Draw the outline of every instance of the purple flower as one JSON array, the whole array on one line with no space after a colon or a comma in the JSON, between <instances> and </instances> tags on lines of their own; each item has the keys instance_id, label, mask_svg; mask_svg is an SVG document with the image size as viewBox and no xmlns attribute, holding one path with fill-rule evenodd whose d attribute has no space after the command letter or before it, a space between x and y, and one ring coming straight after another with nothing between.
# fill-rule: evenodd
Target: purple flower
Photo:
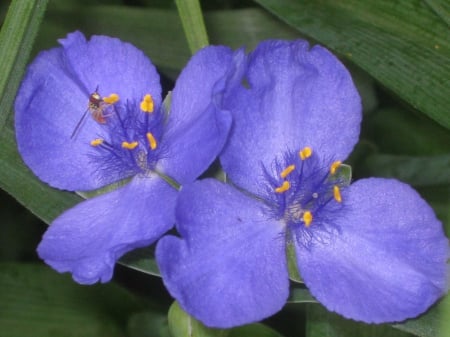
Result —
<instances>
[{"instance_id":1,"label":"purple flower","mask_svg":"<svg viewBox=\"0 0 450 337\"><path fill-rule=\"evenodd\" d=\"M286 253L288 244L294 247L298 270L312 294L329 309L352 319L375 323L398 321L421 314L446 291L446 261L449 255L448 242L441 225L426 202L409 186L392 179L361 179L350 186L341 173L341 161L347 158L358 138L361 115L360 98L346 69L330 52L319 46L310 47L305 41L266 41L249 55L244 85L228 89L224 105L233 115L233 124L227 144L221 156L222 165L232 185L208 179L185 185L180 193L176 211L177 228L182 237L166 236L158 242L156 254L165 285L185 310L209 326L230 327L260 320L273 314L282 308L289 294L289 286Z\"/></svg>"},{"instance_id":2,"label":"purple flower","mask_svg":"<svg viewBox=\"0 0 450 337\"><path fill-rule=\"evenodd\" d=\"M170 114L166 113L162 104L159 76L149 59L138 49L117 39L104 36L94 36L89 41L78 31L59 41L62 46L40 53L29 68L16 99L16 131L19 150L25 162L39 178L54 187L71 191L95 190L113 183L129 182L120 188L85 201L64 213L51 224L38 248L39 256L59 272L71 272L77 282L85 284L110 281L116 259L134 248L148 246L174 225L174 209L178 191L169 183L171 178L178 184L190 183L209 166L223 146L231 123L231 116L217 107L238 55L224 47L207 47L194 56L181 74L172 93Z\"/></svg>"}]
</instances>

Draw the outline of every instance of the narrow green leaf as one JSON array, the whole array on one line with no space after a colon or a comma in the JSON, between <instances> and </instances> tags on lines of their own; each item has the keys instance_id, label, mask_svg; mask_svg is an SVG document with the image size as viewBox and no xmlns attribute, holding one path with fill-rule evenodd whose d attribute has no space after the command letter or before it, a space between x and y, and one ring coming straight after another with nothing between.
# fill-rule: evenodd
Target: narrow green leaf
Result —
<instances>
[{"instance_id":1,"label":"narrow green leaf","mask_svg":"<svg viewBox=\"0 0 450 337\"><path fill-rule=\"evenodd\" d=\"M0 267L0 336L4 337L45 336L71 337L80 336L88 337L111 336L124 336L127 318L133 313L143 309L143 304L132 295L123 289L111 283L107 285L98 285L87 287L76 284L71 280L69 275L58 274L46 267L34 265L6 264L2 263Z\"/></svg>"},{"instance_id":2,"label":"narrow green leaf","mask_svg":"<svg viewBox=\"0 0 450 337\"><path fill-rule=\"evenodd\" d=\"M294 29L281 22L265 11L257 8L252 8L248 9L215 11L205 12L205 21L208 33L210 37L211 43L225 45L235 48L245 47L249 50L253 49L257 44L266 39L294 39L299 37L299 33Z\"/></svg>"},{"instance_id":3,"label":"narrow green leaf","mask_svg":"<svg viewBox=\"0 0 450 337\"><path fill-rule=\"evenodd\" d=\"M169 324L169 329L172 337L237 337L282 337L284 337L274 330L260 323L246 325L228 329L215 329L206 327L202 323L190 316L184 311L181 308L177 302L174 302L170 308L168 316Z\"/></svg>"},{"instance_id":4,"label":"narrow green leaf","mask_svg":"<svg viewBox=\"0 0 450 337\"><path fill-rule=\"evenodd\" d=\"M257 323L238 327L232 329L228 331L227 337L283 337L281 334L265 325Z\"/></svg>"},{"instance_id":5,"label":"narrow green leaf","mask_svg":"<svg viewBox=\"0 0 450 337\"><path fill-rule=\"evenodd\" d=\"M444 226L447 236L450 236L450 185L443 185L441 186L434 186L418 187L417 189L420 194L432 207L436 213L437 217L443 222Z\"/></svg>"},{"instance_id":6,"label":"narrow green leaf","mask_svg":"<svg viewBox=\"0 0 450 337\"><path fill-rule=\"evenodd\" d=\"M185 33L191 53L194 54L198 50L208 45L209 44L205 26L199 0L175 0Z\"/></svg>"},{"instance_id":7,"label":"narrow green leaf","mask_svg":"<svg viewBox=\"0 0 450 337\"><path fill-rule=\"evenodd\" d=\"M307 35L339 53L365 70L384 86L445 127L450 129L450 115L447 110L450 105L449 85L450 67L448 60L450 50L450 39L448 39L448 26L437 13L421 0L371 0L367 1L351 0L324 0L319 2L314 0L255 0L300 32Z\"/></svg>"},{"instance_id":8,"label":"narrow green leaf","mask_svg":"<svg viewBox=\"0 0 450 337\"><path fill-rule=\"evenodd\" d=\"M166 315L158 313L152 312L143 312L132 315L128 322L127 329L127 337L171 337L168 327L168 323Z\"/></svg>"},{"instance_id":9,"label":"narrow green leaf","mask_svg":"<svg viewBox=\"0 0 450 337\"><path fill-rule=\"evenodd\" d=\"M396 328L402 331L408 332L416 336L423 337L438 337L440 336L445 337L448 335L441 334L441 329L448 321L448 316L445 315L446 311L446 306L450 304L450 297L446 296L445 298L435 305L428 311L426 313L415 319L408 320L400 324L392 325Z\"/></svg>"},{"instance_id":10,"label":"narrow green leaf","mask_svg":"<svg viewBox=\"0 0 450 337\"><path fill-rule=\"evenodd\" d=\"M424 0L425 3L443 20L446 24L450 26L450 4L448 1L442 0L443 1L437 0Z\"/></svg>"},{"instance_id":11,"label":"narrow green leaf","mask_svg":"<svg viewBox=\"0 0 450 337\"><path fill-rule=\"evenodd\" d=\"M48 0L30 0L26 1L18 0L13 0L8 10L7 15L0 31L0 131L1 131L7 120L18 87L36 35L46 7Z\"/></svg>"},{"instance_id":12,"label":"narrow green leaf","mask_svg":"<svg viewBox=\"0 0 450 337\"><path fill-rule=\"evenodd\" d=\"M381 337L406 337L411 336L410 334L400 331L386 324L378 325L371 325L353 321L354 320L348 320L334 313L327 311L323 306L316 304L308 305L306 331L306 337Z\"/></svg>"},{"instance_id":13,"label":"narrow green leaf","mask_svg":"<svg viewBox=\"0 0 450 337\"><path fill-rule=\"evenodd\" d=\"M376 110L365 120L366 126L366 132L368 137L373 140L380 152L384 153L395 154L419 156L428 156L449 153L450 132L446 129L432 120L423 115L419 115L408 109L397 107L392 107Z\"/></svg>"},{"instance_id":14,"label":"narrow green leaf","mask_svg":"<svg viewBox=\"0 0 450 337\"><path fill-rule=\"evenodd\" d=\"M227 336L227 330L215 329L209 328L205 326L200 322L187 314L179 305L177 302L174 302L170 308L168 314L169 330L172 336L173 337L193 337L191 336L200 337L223 337Z\"/></svg>"},{"instance_id":15,"label":"narrow green leaf","mask_svg":"<svg viewBox=\"0 0 450 337\"><path fill-rule=\"evenodd\" d=\"M10 127L6 127L0 134L0 170L0 188L8 192L22 204L37 216L47 223L49 223L63 211L71 207L83 199L71 193L58 190L51 187L40 181L23 163L17 151L14 134Z\"/></svg>"},{"instance_id":16,"label":"narrow green leaf","mask_svg":"<svg viewBox=\"0 0 450 337\"><path fill-rule=\"evenodd\" d=\"M132 251L122 257L118 262L128 267L139 271L143 273L155 276L161 276L158 266L154 257L154 247L152 246L147 248L137 249Z\"/></svg>"},{"instance_id":17,"label":"narrow green leaf","mask_svg":"<svg viewBox=\"0 0 450 337\"><path fill-rule=\"evenodd\" d=\"M374 176L390 178L396 178L417 187L422 186L429 186L445 184L450 184L450 154L442 155L417 157L413 156L406 156L383 154L375 154L368 157L362 169L367 176Z\"/></svg>"}]
</instances>

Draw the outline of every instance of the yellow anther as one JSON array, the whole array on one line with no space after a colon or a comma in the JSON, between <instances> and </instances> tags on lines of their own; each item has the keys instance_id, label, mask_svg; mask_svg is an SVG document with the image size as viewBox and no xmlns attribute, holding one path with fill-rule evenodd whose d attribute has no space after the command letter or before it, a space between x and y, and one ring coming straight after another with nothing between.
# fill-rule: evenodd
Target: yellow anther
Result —
<instances>
[{"instance_id":1,"label":"yellow anther","mask_svg":"<svg viewBox=\"0 0 450 337\"><path fill-rule=\"evenodd\" d=\"M275 192L278 193L282 193L290 189L290 183L288 181L284 181L282 185L279 187L275 188Z\"/></svg>"},{"instance_id":2,"label":"yellow anther","mask_svg":"<svg viewBox=\"0 0 450 337\"><path fill-rule=\"evenodd\" d=\"M112 104L116 103L119 99L119 95L114 93L113 93L107 97L105 97L104 96L103 101L108 104Z\"/></svg>"},{"instance_id":3,"label":"yellow anther","mask_svg":"<svg viewBox=\"0 0 450 337\"><path fill-rule=\"evenodd\" d=\"M309 147L304 147L300 152L299 150L299 155L302 160L304 160L308 158L312 155L312 149Z\"/></svg>"},{"instance_id":4,"label":"yellow anther","mask_svg":"<svg viewBox=\"0 0 450 337\"><path fill-rule=\"evenodd\" d=\"M155 138L152 133L148 132L146 135L148 141L151 149L154 150L155 150L157 146L157 142Z\"/></svg>"},{"instance_id":5,"label":"yellow anther","mask_svg":"<svg viewBox=\"0 0 450 337\"><path fill-rule=\"evenodd\" d=\"M286 178L294 169L295 171L295 165L291 164L293 165L290 165L283 170L280 174L281 178Z\"/></svg>"},{"instance_id":6,"label":"yellow anther","mask_svg":"<svg viewBox=\"0 0 450 337\"><path fill-rule=\"evenodd\" d=\"M150 94L146 94L140 104L140 108L142 111L152 113L154 110L154 102L151 95Z\"/></svg>"},{"instance_id":7,"label":"yellow anther","mask_svg":"<svg viewBox=\"0 0 450 337\"><path fill-rule=\"evenodd\" d=\"M303 214L303 215L302 219L305 224L306 228L307 226L308 228L311 223L313 219L313 216L311 212L309 211L305 211Z\"/></svg>"},{"instance_id":8,"label":"yellow anther","mask_svg":"<svg viewBox=\"0 0 450 337\"><path fill-rule=\"evenodd\" d=\"M342 203L342 199L339 187L336 184L333 188L333 195L335 200L340 203L341 201Z\"/></svg>"},{"instance_id":9,"label":"yellow anther","mask_svg":"<svg viewBox=\"0 0 450 337\"><path fill-rule=\"evenodd\" d=\"M138 146L138 142L136 141L132 142L128 142L124 141L123 143L122 141L122 148L129 149L127 150L132 150L136 148Z\"/></svg>"},{"instance_id":10,"label":"yellow anther","mask_svg":"<svg viewBox=\"0 0 450 337\"><path fill-rule=\"evenodd\" d=\"M342 163L341 161L336 161L331 164L330 171L331 175L333 175L337 172L336 171Z\"/></svg>"},{"instance_id":11,"label":"yellow anther","mask_svg":"<svg viewBox=\"0 0 450 337\"><path fill-rule=\"evenodd\" d=\"M101 145L104 141L103 139L99 138L95 139L90 142L90 145L96 147L94 146L98 146Z\"/></svg>"}]
</instances>

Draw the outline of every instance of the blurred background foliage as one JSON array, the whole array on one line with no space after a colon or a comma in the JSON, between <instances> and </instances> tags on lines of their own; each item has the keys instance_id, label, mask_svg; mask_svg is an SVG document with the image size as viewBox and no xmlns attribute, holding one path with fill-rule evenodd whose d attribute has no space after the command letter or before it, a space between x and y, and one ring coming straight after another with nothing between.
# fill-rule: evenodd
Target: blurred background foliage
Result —
<instances>
[{"instance_id":1,"label":"blurred background foliage","mask_svg":"<svg viewBox=\"0 0 450 337\"><path fill-rule=\"evenodd\" d=\"M116 269L113 283L83 288L71 281L70 276L57 274L37 259L35 249L47 225L64 210L82 200L78 195L52 189L40 181L23 165L15 146L12 103L26 64L41 50L56 46L56 40L77 29L88 35L103 34L118 37L139 47L151 58L161 73L165 90L170 90L178 74L191 54L175 2L164 0L33 0L21 1L0 2L0 61L0 188L0 214L2 231L0 237L0 337L31 336L187 336L190 330L196 336L274 336L343 337L402 336L450 337L450 302L448 296L423 316L400 324L375 326L349 321L324 309L314 301L301 283L293 282L293 291L289 302L283 310L263 323L226 331L207 329L181 311L164 289L149 248L125 256ZM224 44L236 48L243 46L250 50L263 39L272 38L292 39L301 37L326 46L335 52L349 68L363 99L364 115L361 138L348 162L352 165L354 179L370 176L394 177L413 185L432 206L450 235L450 44L449 40L450 4L447 0L345 0L339 1L265 0L249 1L227 0L203 0L201 4L210 44Z\"/></svg>"}]
</instances>

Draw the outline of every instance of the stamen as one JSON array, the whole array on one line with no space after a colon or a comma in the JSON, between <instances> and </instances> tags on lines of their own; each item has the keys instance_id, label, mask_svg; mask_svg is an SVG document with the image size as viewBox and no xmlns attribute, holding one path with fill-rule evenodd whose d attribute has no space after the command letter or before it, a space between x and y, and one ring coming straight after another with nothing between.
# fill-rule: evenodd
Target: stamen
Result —
<instances>
[{"instance_id":1,"label":"stamen","mask_svg":"<svg viewBox=\"0 0 450 337\"><path fill-rule=\"evenodd\" d=\"M295 171L295 165L291 164L293 165L290 165L283 170L280 174L281 178L286 178L294 169Z\"/></svg>"},{"instance_id":2,"label":"stamen","mask_svg":"<svg viewBox=\"0 0 450 337\"><path fill-rule=\"evenodd\" d=\"M154 150L155 150L157 146L157 142L155 138L152 133L148 132L146 135L148 141L151 149Z\"/></svg>"},{"instance_id":3,"label":"stamen","mask_svg":"<svg viewBox=\"0 0 450 337\"><path fill-rule=\"evenodd\" d=\"M330 171L331 175L334 175L335 174L337 169L342 163L341 161L336 161L331 164Z\"/></svg>"},{"instance_id":4,"label":"stamen","mask_svg":"<svg viewBox=\"0 0 450 337\"><path fill-rule=\"evenodd\" d=\"M123 142L122 143L122 148L129 149L127 150L132 150L136 148L138 146L138 142L136 141L129 143L131 142L127 142L125 141Z\"/></svg>"},{"instance_id":5,"label":"stamen","mask_svg":"<svg viewBox=\"0 0 450 337\"><path fill-rule=\"evenodd\" d=\"M306 228L307 226L308 228L311 223L313 219L312 213L309 211L305 211L303 214L303 215L302 219L305 224Z\"/></svg>"},{"instance_id":6,"label":"stamen","mask_svg":"<svg viewBox=\"0 0 450 337\"><path fill-rule=\"evenodd\" d=\"M304 147L300 152L299 150L299 155L302 160L304 160L308 158L312 155L312 149L309 147Z\"/></svg>"},{"instance_id":7,"label":"stamen","mask_svg":"<svg viewBox=\"0 0 450 337\"><path fill-rule=\"evenodd\" d=\"M113 93L107 97L105 97L104 96L103 101L108 104L112 104L116 103L119 99L119 95L114 93Z\"/></svg>"},{"instance_id":8,"label":"stamen","mask_svg":"<svg viewBox=\"0 0 450 337\"><path fill-rule=\"evenodd\" d=\"M288 181L284 181L282 185L279 187L275 188L275 192L278 193L282 193L290 189L290 183Z\"/></svg>"},{"instance_id":9,"label":"stamen","mask_svg":"<svg viewBox=\"0 0 450 337\"><path fill-rule=\"evenodd\" d=\"M146 94L140 104L140 109L145 112L152 113L154 110L154 102L151 95L150 94Z\"/></svg>"},{"instance_id":10,"label":"stamen","mask_svg":"<svg viewBox=\"0 0 450 337\"><path fill-rule=\"evenodd\" d=\"M99 138L92 140L90 143L91 146L95 147L101 145L104 141L103 139Z\"/></svg>"},{"instance_id":11,"label":"stamen","mask_svg":"<svg viewBox=\"0 0 450 337\"><path fill-rule=\"evenodd\" d=\"M333 190L333 195L335 200L340 203L341 201L342 203L342 199L339 187L336 185L334 185Z\"/></svg>"}]
</instances>

